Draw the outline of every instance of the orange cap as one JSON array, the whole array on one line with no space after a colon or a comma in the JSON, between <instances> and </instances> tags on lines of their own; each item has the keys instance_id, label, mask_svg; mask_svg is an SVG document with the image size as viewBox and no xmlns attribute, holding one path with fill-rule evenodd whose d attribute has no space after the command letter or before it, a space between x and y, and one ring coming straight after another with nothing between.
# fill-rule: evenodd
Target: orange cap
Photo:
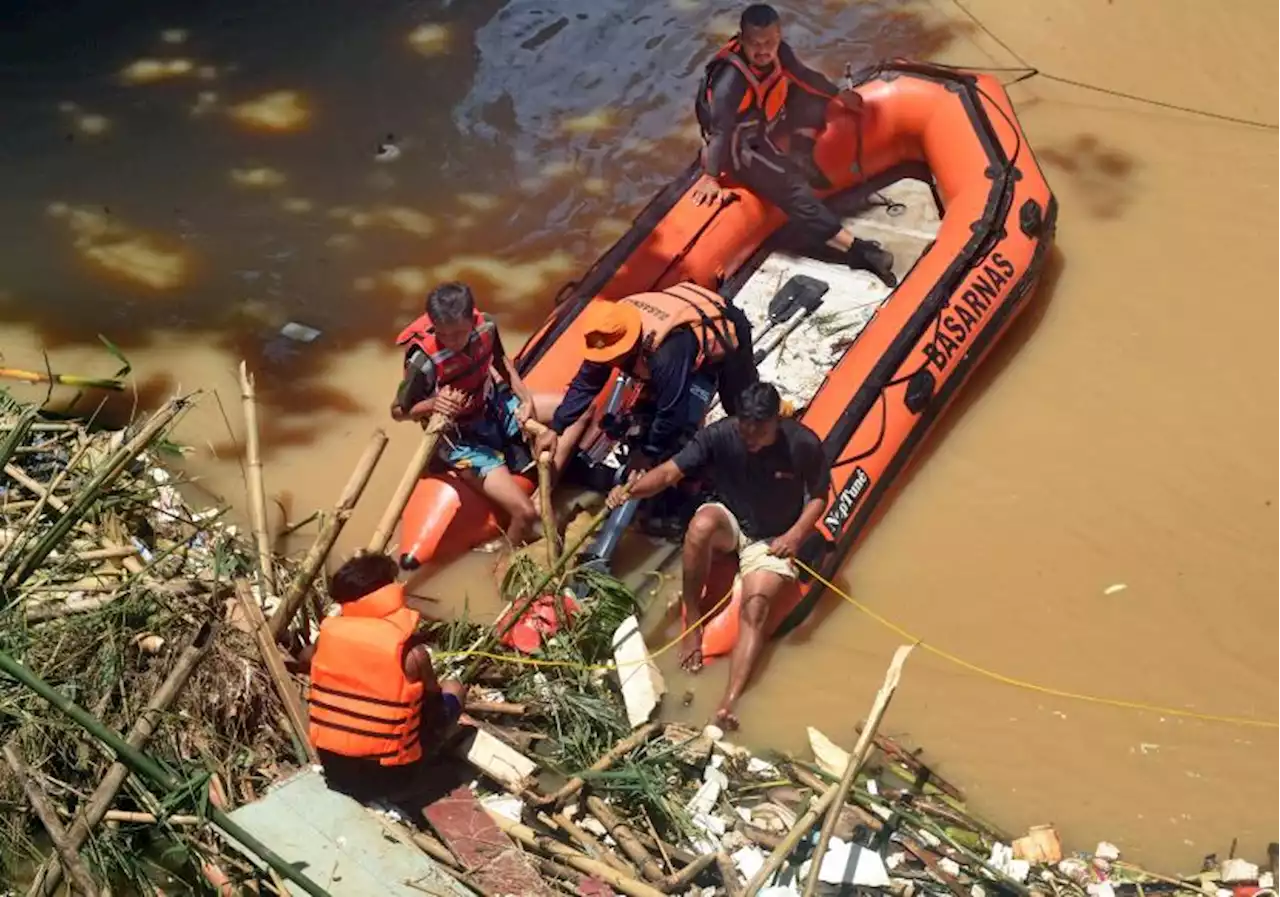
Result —
<instances>
[{"instance_id":1,"label":"orange cap","mask_svg":"<svg viewBox=\"0 0 1280 897\"><path fill-rule=\"evenodd\" d=\"M628 302L595 299L583 312L584 359L595 363L611 363L622 357L637 344L641 331L641 316L639 310Z\"/></svg>"}]
</instances>

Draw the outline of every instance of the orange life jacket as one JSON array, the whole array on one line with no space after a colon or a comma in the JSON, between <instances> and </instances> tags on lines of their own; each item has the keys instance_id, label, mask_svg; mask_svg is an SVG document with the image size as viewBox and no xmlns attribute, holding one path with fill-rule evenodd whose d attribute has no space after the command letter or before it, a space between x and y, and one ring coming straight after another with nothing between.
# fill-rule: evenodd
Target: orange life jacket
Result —
<instances>
[{"instance_id":1,"label":"orange life jacket","mask_svg":"<svg viewBox=\"0 0 1280 897\"><path fill-rule=\"evenodd\" d=\"M740 38L736 36L718 50L706 66L700 97L698 117L705 134L709 118L714 80L723 65L730 65L736 68L746 80L749 87L738 108L739 123L762 122L767 126L772 125L780 116L785 104L790 82L794 80L779 61L768 74L759 75L742 55Z\"/></svg>"},{"instance_id":2,"label":"orange life jacket","mask_svg":"<svg viewBox=\"0 0 1280 897\"><path fill-rule=\"evenodd\" d=\"M632 373L640 380L649 380L647 360L678 327L688 326L698 340L698 352L694 370L722 360L738 347L736 327L725 315L725 301L719 294L691 282L682 282L658 292L638 293L620 300L634 306L641 314L641 351L633 365Z\"/></svg>"},{"instance_id":3,"label":"orange life jacket","mask_svg":"<svg viewBox=\"0 0 1280 897\"><path fill-rule=\"evenodd\" d=\"M419 614L405 606L403 585L394 583L341 607L340 614L323 620L311 665L309 736L313 747L344 756L377 759L383 766L399 766L421 759L420 734L424 684L408 680L403 670L404 645L417 626Z\"/></svg>"},{"instance_id":4,"label":"orange life jacket","mask_svg":"<svg viewBox=\"0 0 1280 897\"><path fill-rule=\"evenodd\" d=\"M397 345L406 347L406 366L414 363L412 349L419 348L425 357L425 361L434 371L437 390L445 386L451 386L468 394L471 398L458 415L459 420L473 417L481 412L492 388L490 371L497 345L497 326L488 315L475 311L473 315L473 329L467 345L459 352L439 346L429 314L423 314L402 331L395 341Z\"/></svg>"}]
</instances>

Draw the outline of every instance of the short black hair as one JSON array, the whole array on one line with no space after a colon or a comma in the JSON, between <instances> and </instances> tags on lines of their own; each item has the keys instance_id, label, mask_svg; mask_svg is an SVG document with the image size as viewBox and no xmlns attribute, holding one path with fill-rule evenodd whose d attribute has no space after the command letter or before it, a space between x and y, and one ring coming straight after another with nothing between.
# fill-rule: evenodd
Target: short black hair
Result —
<instances>
[{"instance_id":1,"label":"short black hair","mask_svg":"<svg viewBox=\"0 0 1280 897\"><path fill-rule=\"evenodd\" d=\"M776 9L770 5L761 3L749 5L742 13L740 19L739 30L743 31L747 28L764 28L780 22L780 16Z\"/></svg>"},{"instance_id":2,"label":"short black hair","mask_svg":"<svg viewBox=\"0 0 1280 897\"><path fill-rule=\"evenodd\" d=\"M358 555L348 560L336 571L330 582L330 596L337 604L345 604L362 598L396 581L398 577L398 566L396 561L388 555L379 553Z\"/></svg>"},{"instance_id":3,"label":"short black hair","mask_svg":"<svg viewBox=\"0 0 1280 897\"><path fill-rule=\"evenodd\" d=\"M775 386L768 382L757 381L742 390L737 406L736 415L739 419L755 422L774 420L779 417L781 409L781 397Z\"/></svg>"},{"instance_id":4,"label":"short black hair","mask_svg":"<svg viewBox=\"0 0 1280 897\"><path fill-rule=\"evenodd\" d=\"M468 319L473 315L475 307L474 293L467 284L457 281L451 281L438 286L429 293L426 300L426 310L433 323L449 324Z\"/></svg>"}]
</instances>

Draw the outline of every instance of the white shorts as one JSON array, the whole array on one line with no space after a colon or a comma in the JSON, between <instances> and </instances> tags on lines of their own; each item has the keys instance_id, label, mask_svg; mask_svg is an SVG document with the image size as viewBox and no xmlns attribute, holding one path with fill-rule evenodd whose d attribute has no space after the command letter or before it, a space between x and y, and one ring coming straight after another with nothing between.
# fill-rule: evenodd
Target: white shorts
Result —
<instances>
[{"instance_id":1,"label":"white shorts","mask_svg":"<svg viewBox=\"0 0 1280 897\"><path fill-rule=\"evenodd\" d=\"M769 553L772 539L758 540L748 539L743 533L739 522L728 507L718 502L706 502L699 509L710 507L718 509L728 521L736 538L739 567L738 577L743 577L752 573L761 571L773 573L787 580L797 580L797 571L791 559L777 557Z\"/></svg>"}]
</instances>

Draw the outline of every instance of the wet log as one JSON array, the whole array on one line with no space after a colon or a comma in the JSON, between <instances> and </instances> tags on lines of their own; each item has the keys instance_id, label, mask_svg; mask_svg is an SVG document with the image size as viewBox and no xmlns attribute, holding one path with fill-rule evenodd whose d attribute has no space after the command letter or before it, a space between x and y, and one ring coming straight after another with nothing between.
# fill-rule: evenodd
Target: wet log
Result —
<instances>
[{"instance_id":1,"label":"wet log","mask_svg":"<svg viewBox=\"0 0 1280 897\"><path fill-rule=\"evenodd\" d=\"M57 813L47 795L34 778L15 745L11 743L3 747L2 752L5 760L26 796L34 812L44 826L57 853L69 877L75 892L93 897L99 893L97 886L80 856L77 849L72 847L66 831L63 827Z\"/></svg>"},{"instance_id":2,"label":"wet log","mask_svg":"<svg viewBox=\"0 0 1280 897\"><path fill-rule=\"evenodd\" d=\"M273 639L278 640L282 638L302 604L304 598L363 493L386 446L387 436L380 428L374 434L347 482L333 512L328 518L304 560L297 576L272 616L270 623L270 632Z\"/></svg>"},{"instance_id":3,"label":"wet log","mask_svg":"<svg viewBox=\"0 0 1280 897\"><path fill-rule=\"evenodd\" d=\"M139 750L145 747L163 715L182 691L195 668L205 655L213 637L214 629L207 624L199 629L190 643L179 656L169 674L152 696L127 734L127 744ZM103 819L128 775L128 767L117 760L110 768L73 820L69 833L69 842L77 851L87 841L92 831ZM55 858L44 863L34 877L28 895L51 895L55 893L62 876L61 866Z\"/></svg>"}]
</instances>

